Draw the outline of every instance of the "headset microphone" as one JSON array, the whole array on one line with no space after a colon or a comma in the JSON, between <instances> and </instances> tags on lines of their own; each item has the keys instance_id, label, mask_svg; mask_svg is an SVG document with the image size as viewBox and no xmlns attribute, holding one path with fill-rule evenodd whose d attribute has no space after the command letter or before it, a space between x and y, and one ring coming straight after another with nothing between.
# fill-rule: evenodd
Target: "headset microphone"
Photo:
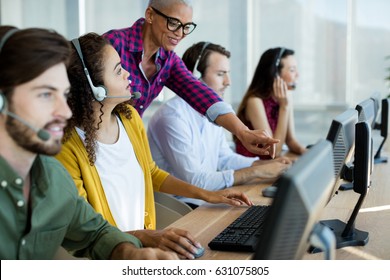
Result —
<instances>
[{"instance_id":1,"label":"headset microphone","mask_svg":"<svg viewBox=\"0 0 390 280\"><path fill-rule=\"evenodd\" d=\"M295 90L297 85L295 84L297 83L289 83L288 86L291 87L292 90Z\"/></svg>"},{"instance_id":2,"label":"headset microphone","mask_svg":"<svg viewBox=\"0 0 390 280\"><path fill-rule=\"evenodd\" d=\"M139 92L133 92L135 93L131 94L132 99L139 99L141 97L141 93Z\"/></svg>"},{"instance_id":3,"label":"headset microphone","mask_svg":"<svg viewBox=\"0 0 390 280\"><path fill-rule=\"evenodd\" d=\"M39 129L34 127L26 121L17 115L11 112L7 111L6 111L3 113L17 120L32 130L37 133L38 138L39 138L44 141L47 141L50 137L50 133L43 129Z\"/></svg>"}]
</instances>

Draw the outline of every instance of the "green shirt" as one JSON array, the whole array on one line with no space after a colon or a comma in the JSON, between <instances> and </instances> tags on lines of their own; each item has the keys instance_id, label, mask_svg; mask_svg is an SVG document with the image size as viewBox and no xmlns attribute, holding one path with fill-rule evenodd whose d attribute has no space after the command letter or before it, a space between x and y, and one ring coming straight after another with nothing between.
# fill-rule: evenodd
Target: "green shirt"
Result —
<instances>
[{"instance_id":1,"label":"green shirt","mask_svg":"<svg viewBox=\"0 0 390 280\"><path fill-rule=\"evenodd\" d=\"M142 246L139 240L130 234L123 233L103 219L101 215L96 213L90 205L79 195L72 179L62 165L55 158L38 155L31 169L31 180L30 207L27 206L23 193L23 181L20 177L0 155L0 259L52 259L60 245L72 252L77 256L95 259L105 259L109 258L114 247L118 244L124 242L133 243L137 248Z\"/></svg>"}]
</instances>

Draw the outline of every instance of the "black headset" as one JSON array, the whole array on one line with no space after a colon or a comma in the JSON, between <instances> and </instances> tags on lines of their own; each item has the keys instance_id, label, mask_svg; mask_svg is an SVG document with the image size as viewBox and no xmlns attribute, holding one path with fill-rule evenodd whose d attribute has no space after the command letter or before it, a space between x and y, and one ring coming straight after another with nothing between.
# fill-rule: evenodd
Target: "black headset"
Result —
<instances>
[{"instance_id":1,"label":"black headset","mask_svg":"<svg viewBox=\"0 0 390 280\"><path fill-rule=\"evenodd\" d=\"M12 28L5 33L0 42L0 54L2 50L2 49L6 42L12 35L18 31L20 30L16 28ZM4 95L1 89L0 90L0 113L4 111L2 110L5 110L7 105L6 97Z\"/></svg>"},{"instance_id":2,"label":"black headset","mask_svg":"<svg viewBox=\"0 0 390 280\"><path fill-rule=\"evenodd\" d=\"M205 42L197 59L194 66L193 73L193 74L198 80L201 79L202 75L197 68L199 63L202 58L203 54L205 50L210 44L210 42Z\"/></svg>"},{"instance_id":3,"label":"black headset","mask_svg":"<svg viewBox=\"0 0 390 280\"><path fill-rule=\"evenodd\" d=\"M88 70L86 66L83 57L79 41L77 38L71 41L75 48L82 63L84 69L83 69L87 79L92 91L93 95L96 100L100 102L104 100L107 96L107 89L102 85L95 86L92 81Z\"/></svg>"}]
</instances>

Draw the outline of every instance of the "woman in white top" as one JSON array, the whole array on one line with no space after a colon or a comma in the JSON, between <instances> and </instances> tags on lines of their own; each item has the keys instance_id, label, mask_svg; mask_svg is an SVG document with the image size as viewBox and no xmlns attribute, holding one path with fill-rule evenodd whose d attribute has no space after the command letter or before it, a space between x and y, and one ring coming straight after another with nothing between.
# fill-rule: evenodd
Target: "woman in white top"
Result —
<instances>
[{"instance_id":1,"label":"woman in white top","mask_svg":"<svg viewBox=\"0 0 390 280\"><path fill-rule=\"evenodd\" d=\"M89 33L71 42L81 45L79 52L73 51L68 72L71 84L71 95L68 102L73 114L65 130L63 149L57 158L62 162L72 176L80 193L104 218L124 231L130 232L141 240L144 246L156 247L177 252L180 257L192 259L201 246L189 232L180 229L154 230L156 226L153 191L158 191L205 200L212 203L227 203L233 205L252 204L243 193L232 190L226 190L214 192L203 190L178 179L159 169L152 159L143 123L136 110L130 105L131 95L129 84L129 73L122 68L119 56L113 47L102 37L94 33Z\"/></svg>"}]
</instances>

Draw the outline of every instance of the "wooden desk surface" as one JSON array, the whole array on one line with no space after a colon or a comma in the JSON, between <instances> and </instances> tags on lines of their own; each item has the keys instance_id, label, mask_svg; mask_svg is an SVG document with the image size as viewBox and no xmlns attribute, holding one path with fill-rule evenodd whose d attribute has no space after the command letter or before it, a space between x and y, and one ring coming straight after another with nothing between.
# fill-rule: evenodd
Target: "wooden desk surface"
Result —
<instances>
[{"instance_id":1,"label":"wooden desk surface","mask_svg":"<svg viewBox=\"0 0 390 280\"><path fill-rule=\"evenodd\" d=\"M385 259L390 260L390 184L389 179L390 167L390 163L384 164L376 164L371 178L372 183L361 209L356 219L355 227L360 230L369 232L369 241L365 246L347 247L336 250L336 259L350 259L354 260L363 259ZM217 205L205 204L178 220L170 226L189 230L194 237L205 247L205 254L200 259L230 260L237 259L251 259L252 254L243 252L233 252L215 251L208 248L207 244L246 209L246 207L232 207L224 205ZM347 191L339 191L337 195L331 200L324 210L323 219L338 219L344 222L347 222L358 199L359 195L352 190ZM240 189L250 197L254 204L272 204L272 199L263 197L260 191L271 183L263 182L259 184L240 186L235 187ZM312 254L306 253L303 259L324 259L323 253ZM389 156L389 141L386 142L386 151L382 151L382 155Z\"/></svg>"}]
</instances>

